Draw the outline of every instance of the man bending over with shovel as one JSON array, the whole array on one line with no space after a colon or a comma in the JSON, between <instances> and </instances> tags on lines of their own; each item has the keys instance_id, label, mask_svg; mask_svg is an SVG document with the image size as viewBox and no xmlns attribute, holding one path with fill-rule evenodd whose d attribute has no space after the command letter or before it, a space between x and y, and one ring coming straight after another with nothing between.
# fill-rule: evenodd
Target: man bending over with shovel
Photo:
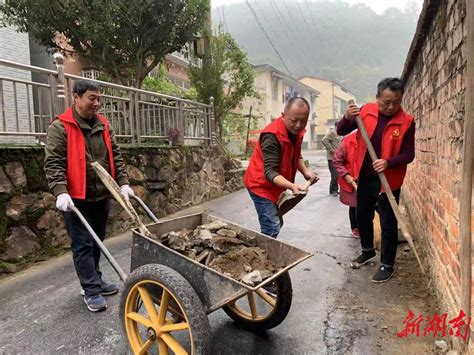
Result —
<instances>
[{"instance_id":1,"label":"man bending over with shovel","mask_svg":"<svg viewBox=\"0 0 474 355\"><path fill-rule=\"evenodd\" d=\"M258 143L253 153L247 170L244 177L244 183L254 203L260 223L261 233L275 238L278 236L282 223L278 214L277 203L282 192L289 189L295 194L304 192L303 187L295 182L296 173L298 169L309 182L314 183L318 180L317 175L306 167L301 156L301 147L310 111L310 105L306 99L299 97L293 97L286 104L282 115L264 128L262 132Z\"/></svg>"},{"instance_id":2,"label":"man bending over with shovel","mask_svg":"<svg viewBox=\"0 0 474 355\"><path fill-rule=\"evenodd\" d=\"M381 185L378 173L384 173L397 203L399 199L401 187L403 183L408 164L414 160L415 152L415 125L413 117L403 111L401 106L404 89L403 83L398 78L386 78L379 83L377 89L376 102L363 105L360 110L355 104L349 105L343 118L338 123L337 131L338 135L345 135L358 128L356 119L359 115L378 159L373 161L367 151L367 145L361 134L357 134L357 147L354 160L354 178L358 180L357 199L357 210L356 214L360 236L362 251L361 255L352 261L351 267L358 268L375 258L373 218L376 204L378 204L382 233L381 252L381 265L371 280L378 283L387 281L393 276L398 240L398 225L397 220L386 194Z\"/></svg>"}]
</instances>

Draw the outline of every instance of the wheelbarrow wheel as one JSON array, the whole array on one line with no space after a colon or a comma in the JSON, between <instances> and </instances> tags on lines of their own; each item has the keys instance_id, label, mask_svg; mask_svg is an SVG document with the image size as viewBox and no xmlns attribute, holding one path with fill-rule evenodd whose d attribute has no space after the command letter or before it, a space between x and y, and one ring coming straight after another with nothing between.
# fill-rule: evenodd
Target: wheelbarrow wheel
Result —
<instances>
[{"instance_id":1,"label":"wheelbarrow wheel","mask_svg":"<svg viewBox=\"0 0 474 355\"><path fill-rule=\"evenodd\" d=\"M250 292L223 307L225 313L236 322L246 329L253 331L264 331L278 326L286 317L291 306L292 298L292 286L290 277L288 273L284 273L273 281L274 294L268 292L262 288L259 289L255 292Z\"/></svg>"},{"instance_id":2,"label":"wheelbarrow wheel","mask_svg":"<svg viewBox=\"0 0 474 355\"><path fill-rule=\"evenodd\" d=\"M166 266L155 264L146 264L133 271L126 282L121 296L120 307L120 316L122 327L122 334L134 354L144 354L150 352L161 354L204 354L208 353L210 327L204 308L197 294L184 277L174 270Z\"/></svg>"}]
</instances>

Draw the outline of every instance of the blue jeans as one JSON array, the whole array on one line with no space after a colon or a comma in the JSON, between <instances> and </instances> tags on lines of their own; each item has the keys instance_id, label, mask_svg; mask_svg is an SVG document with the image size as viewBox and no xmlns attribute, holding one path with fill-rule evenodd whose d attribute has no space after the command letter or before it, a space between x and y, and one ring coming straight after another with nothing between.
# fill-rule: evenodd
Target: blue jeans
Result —
<instances>
[{"instance_id":1,"label":"blue jeans","mask_svg":"<svg viewBox=\"0 0 474 355\"><path fill-rule=\"evenodd\" d=\"M260 225L261 233L269 236L275 238L278 236L281 227L283 223L277 215L277 206L273 202L268 199L259 196L248 190L249 194L253 201L257 212Z\"/></svg>"}]
</instances>

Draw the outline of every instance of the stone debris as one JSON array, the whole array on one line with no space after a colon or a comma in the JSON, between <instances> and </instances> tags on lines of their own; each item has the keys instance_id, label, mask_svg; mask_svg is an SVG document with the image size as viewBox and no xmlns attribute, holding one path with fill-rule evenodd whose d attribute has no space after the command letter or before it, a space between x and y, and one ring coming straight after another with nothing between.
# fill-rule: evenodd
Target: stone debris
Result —
<instances>
[{"instance_id":1,"label":"stone debris","mask_svg":"<svg viewBox=\"0 0 474 355\"><path fill-rule=\"evenodd\" d=\"M253 286L255 284L262 282L262 276L260 272L261 271L256 270L243 276L242 278L242 282Z\"/></svg>"},{"instance_id":2,"label":"stone debris","mask_svg":"<svg viewBox=\"0 0 474 355\"><path fill-rule=\"evenodd\" d=\"M436 349L441 351L444 352L448 351L448 344L443 340L437 340L439 341L435 341L435 345Z\"/></svg>"},{"instance_id":3,"label":"stone debris","mask_svg":"<svg viewBox=\"0 0 474 355\"><path fill-rule=\"evenodd\" d=\"M238 229L224 222L216 220L210 223L201 225L193 230L184 229L180 231L172 231L155 238L157 240L164 245L180 253L225 275L242 282L250 286L254 286L260 283L264 280L272 276L281 268L268 260L265 251L257 246L256 237L248 235Z\"/></svg>"}]
</instances>

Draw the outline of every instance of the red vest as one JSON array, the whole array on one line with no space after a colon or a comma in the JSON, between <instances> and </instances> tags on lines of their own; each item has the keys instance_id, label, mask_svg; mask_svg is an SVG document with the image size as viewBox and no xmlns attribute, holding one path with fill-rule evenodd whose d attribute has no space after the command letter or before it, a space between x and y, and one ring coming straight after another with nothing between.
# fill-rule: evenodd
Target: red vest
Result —
<instances>
[{"instance_id":1,"label":"red vest","mask_svg":"<svg viewBox=\"0 0 474 355\"><path fill-rule=\"evenodd\" d=\"M67 137L67 164L66 168L67 186L68 193L72 198L81 199L86 199L86 157L84 137L80 128L73 115L72 107L69 107L65 112L57 117L61 121L65 128ZM106 145L109 157L111 177L115 178L115 171L113 154L109 126L107 119L101 115L97 114L98 119L104 124L105 128L103 132L103 138Z\"/></svg>"},{"instance_id":2,"label":"red vest","mask_svg":"<svg viewBox=\"0 0 474 355\"><path fill-rule=\"evenodd\" d=\"M301 156L301 146L305 130L299 133L296 140L296 144L293 145L288 136L287 130L282 117L280 117L265 127L261 134L270 133L274 133L279 142L281 147L281 157L279 169L279 173L290 182L294 182L298 166L298 163ZM260 139L250 159L250 163L244 176L244 183L247 188L257 195L270 200L276 204L280 195L285 189L274 184L266 179L264 171L264 164Z\"/></svg>"},{"instance_id":3,"label":"red vest","mask_svg":"<svg viewBox=\"0 0 474 355\"><path fill-rule=\"evenodd\" d=\"M354 177L355 173L354 172L354 162L356 154L357 148L357 139L358 131L354 131L345 137L342 142L346 152L346 154L344 162L344 166L347 170L350 175ZM347 183L345 179L341 175L338 178L338 183L341 188L342 189L350 193L354 190L351 184Z\"/></svg>"},{"instance_id":4,"label":"red vest","mask_svg":"<svg viewBox=\"0 0 474 355\"><path fill-rule=\"evenodd\" d=\"M387 160L398 155L400 151L404 136L409 129L413 122L413 117L407 114L401 109L398 113L390 120L384 130L382 138L382 149L380 159ZM372 137L378 121L378 104L373 103L363 105L360 114L366 128L369 138ZM386 177L392 190L398 190L402 185L406 173L407 165L389 168L384 171ZM358 179L360 171L367 149L361 134L359 134L357 139L358 143L357 153L355 157L354 172L354 177Z\"/></svg>"}]
</instances>

